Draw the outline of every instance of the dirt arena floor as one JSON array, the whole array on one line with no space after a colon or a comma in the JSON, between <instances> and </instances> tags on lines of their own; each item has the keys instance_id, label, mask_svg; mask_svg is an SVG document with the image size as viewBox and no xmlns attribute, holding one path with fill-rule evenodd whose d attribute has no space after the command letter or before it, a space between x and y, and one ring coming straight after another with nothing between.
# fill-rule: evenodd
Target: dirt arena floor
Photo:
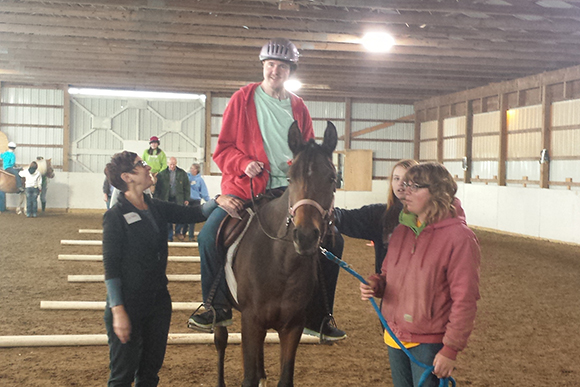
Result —
<instances>
[{"instance_id":1,"label":"dirt arena floor","mask_svg":"<svg viewBox=\"0 0 580 387\"><path fill-rule=\"evenodd\" d=\"M455 374L458 386L580 386L580 247L477 231L482 247L481 294L476 326L467 349L459 357ZM101 228L101 214L69 214L48 212L33 220L10 213L0 213L0 335L105 334L101 311L57 311L40 309L40 300L101 301L105 299L105 286L101 283L67 283L67 274L102 274L102 263L58 261L58 254L101 254L99 246L62 246L61 239L100 239L99 235L79 234L79 229ZM392 386L385 345L381 344L381 329L370 303L359 300L357 280L342 270L339 280L334 314L339 327L347 331L349 338L334 345L302 345L298 352L295 380L297 386L335 387L340 386ZM76 347L36 347L0 348L0 385L4 387L61 386L105 386L108 374L108 346L81 346ZM160 376L160 386L213 386L216 382L216 357L213 345L170 345ZM347 238L344 258L365 277L373 269L373 249L361 241ZM226 381L229 386L239 386L243 378L240 345L230 345L226 362ZM170 282L170 291L175 302L201 301L200 284ZM276 385L279 374L277 345L266 345L266 364L270 385ZM169 262L168 274L199 274L199 264ZM190 312L173 313L171 333L193 333L185 325ZM196 250L171 247L169 255L198 255ZM234 332L239 330L239 315L235 314Z\"/></svg>"}]
</instances>

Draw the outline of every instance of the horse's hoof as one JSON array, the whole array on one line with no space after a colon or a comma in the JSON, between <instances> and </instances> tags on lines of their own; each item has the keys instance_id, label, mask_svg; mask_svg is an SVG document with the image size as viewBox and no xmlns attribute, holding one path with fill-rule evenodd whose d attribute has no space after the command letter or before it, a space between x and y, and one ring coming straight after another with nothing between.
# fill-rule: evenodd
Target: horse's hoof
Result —
<instances>
[{"instance_id":1,"label":"horse's hoof","mask_svg":"<svg viewBox=\"0 0 580 387\"><path fill-rule=\"evenodd\" d=\"M260 379L259 386L260 387L266 387L266 379L264 378L265 379Z\"/></svg>"}]
</instances>

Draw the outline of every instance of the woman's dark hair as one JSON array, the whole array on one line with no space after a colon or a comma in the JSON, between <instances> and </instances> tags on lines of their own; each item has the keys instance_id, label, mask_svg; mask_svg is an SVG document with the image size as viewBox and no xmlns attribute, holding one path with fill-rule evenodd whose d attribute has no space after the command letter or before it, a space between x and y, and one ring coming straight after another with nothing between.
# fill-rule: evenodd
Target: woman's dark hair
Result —
<instances>
[{"instance_id":1,"label":"woman's dark hair","mask_svg":"<svg viewBox=\"0 0 580 387\"><path fill-rule=\"evenodd\" d=\"M446 168L441 164L434 162L429 162L413 166L407 172L405 176L405 181L420 185L428 185L428 190L431 195L429 208L427 212L426 224L432 224L442 220L449 212L454 218L456 215L456 210L453 204L457 190L457 185L453 178Z\"/></svg>"},{"instance_id":2,"label":"woman's dark hair","mask_svg":"<svg viewBox=\"0 0 580 387\"><path fill-rule=\"evenodd\" d=\"M111 161L106 166L104 172L109 183L114 187L124 192L128 189L127 185L121 177L121 174L131 172L135 167L135 160L138 156L135 152L123 151L112 156Z\"/></svg>"},{"instance_id":3,"label":"woman's dark hair","mask_svg":"<svg viewBox=\"0 0 580 387\"><path fill-rule=\"evenodd\" d=\"M32 161L29 166L28 171L31 174L35 173L38 168L38 164L34 161Z\"/></svg>"},{"instance_id":4,"label":"woman's dark hair","mask_svg":"<svg viewBox=\"0 0 580 387\"><path fill-rule=\"evenodd\" d=\"M148 150L148 154L151 155L153 155L155 151L155 155L158 155L161 151L161 149L159 147L155 149L154 149L150 147Z\"/></svg>"}]
</instances>

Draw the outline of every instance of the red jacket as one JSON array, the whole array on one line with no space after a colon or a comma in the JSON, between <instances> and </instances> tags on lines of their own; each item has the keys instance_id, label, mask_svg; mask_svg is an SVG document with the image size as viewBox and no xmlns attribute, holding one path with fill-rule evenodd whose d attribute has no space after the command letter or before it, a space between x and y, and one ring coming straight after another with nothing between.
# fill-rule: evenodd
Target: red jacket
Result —
<instances>
[{"instance_id":1,"label":"red jacket","mask_svg":"<svg viewBox=\"0 0 580 387\"><path fill-rule=\"evenodd\" d=\"M253 180L254 195L265 192L269 178L270 165L264 148L262 136L258 122L254 97L255 90L261 83L253 83L242 88L233 94L224 112L222 126L213 158L222 173L221 189L223 194L231 194L246 200L251 198L250 179L244 172L248 164L252 161L259 161L264 163L264 171ZM302 132L305 141L314 137L314 133L311 118L307 108L302 99L290 93L291 104L294 118Z\"/></svg>"},{"instance_id":2,"label":"red jacket","mask_svg":"<svg viewBox=\"0 0 580 387\"><path fill-rule=\"evenodd\" d=\"M392 330L401 341L425 343L444 343L441 354L454 360L458 351L464 349L473 328L476 311L476 302L480 297L479 288L480 251L477 236L467 227L464 217L448 218L426 227L418 236L408 227L401 224L395 230L390 241L388 252L382 266L382 274L370 277L377 281L375 292L383 295L382 312Z\"/></svg>"}]
</instances>

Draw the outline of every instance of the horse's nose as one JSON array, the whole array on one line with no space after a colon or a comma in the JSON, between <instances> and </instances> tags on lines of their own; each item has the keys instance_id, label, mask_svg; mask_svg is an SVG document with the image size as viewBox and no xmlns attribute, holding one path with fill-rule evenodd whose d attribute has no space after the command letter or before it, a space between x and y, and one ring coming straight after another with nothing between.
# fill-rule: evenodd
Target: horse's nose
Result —
<instances>
[{"instance_id":1,"label":"horse's nose","mask_svg":"<svg viewBox=\"0 0 580 387\"><path fill-rule=\"evenodd\" d=\"M297 253L302 255L313 254L318 249L318 245L320 236L320 231L316 228L296 227L293 232L293 239L295 248Z\"/></svg>"}]
</instances>

